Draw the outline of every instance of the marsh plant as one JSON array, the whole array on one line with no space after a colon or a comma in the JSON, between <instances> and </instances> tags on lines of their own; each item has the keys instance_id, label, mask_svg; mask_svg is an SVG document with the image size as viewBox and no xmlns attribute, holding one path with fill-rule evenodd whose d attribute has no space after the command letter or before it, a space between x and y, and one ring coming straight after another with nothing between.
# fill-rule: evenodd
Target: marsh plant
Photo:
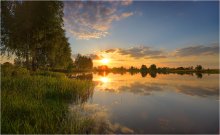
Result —
<instances>
[{"instance_id":1,"label":"marsh plant","mask_svg":"<svg viewBox=\"0 0 220 135\"><path fill-rule=\"evenodd\" d=\"M1 81L2 81L1 92L1 133L84 133L89 132L89 126L92 120L86 118L80 119L80 114L74 113L69 114L68 107L69 103L76 102L80 103L87 100L92 93L93 83L90 81L85 81L69 79L65 77L65 74L59 73L55 73L40 71L42 72L37 72L31 75L21 76L13 76L13 74L5 76L2 76ZM20 73L19 71L16 72Z\"/></svg>"}]
</instances>

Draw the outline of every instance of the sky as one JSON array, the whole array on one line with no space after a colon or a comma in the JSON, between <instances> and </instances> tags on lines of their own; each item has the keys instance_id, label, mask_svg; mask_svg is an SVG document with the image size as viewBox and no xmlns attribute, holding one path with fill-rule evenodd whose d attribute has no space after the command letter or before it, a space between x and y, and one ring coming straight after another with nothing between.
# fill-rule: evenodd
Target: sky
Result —
<instances>
[{"instance_id":1,"label":"sky","mask_svg":"<svg viewBox=\"0 0 220 135\"><path fill-rule=\"evenodd\" d=\"M78 53L79 53L93 57L95 67L103 64L100 60L105 59L109 59L108 67L113 67L126 66L124 67L135 66L139 67L143 64L150 66L150 64L156 64L160 66L178 67L179 66L194 66L200 64L208 68L218 68L219 64L219 4L216 0L211 2L205 1L153 1L123 1L119 2L113 1L93 1L73 2L67 1L64 5L64 22L67 36L71 45L73 56Z\"/></svg>"},{"instance_id":2,"label":"sky","mask_svg":"<svg viewBox=\"0 0 220 135\"><path fill-rule=\"evenodd\" d=\"M95 66L106 64L110 67L116 67L123 66L127 67L134 66L139 67L143 64L149 66L152 64L163 67L195 66L199 64L206 68L219 68L219 5L218 1L133 1L129 0L125 1L64 1L64 28L70 44L71 46L73 59L78 53L92 57ZM109 63L102 63L102 59L108 59Z\"/></svg>"}]
</instances>

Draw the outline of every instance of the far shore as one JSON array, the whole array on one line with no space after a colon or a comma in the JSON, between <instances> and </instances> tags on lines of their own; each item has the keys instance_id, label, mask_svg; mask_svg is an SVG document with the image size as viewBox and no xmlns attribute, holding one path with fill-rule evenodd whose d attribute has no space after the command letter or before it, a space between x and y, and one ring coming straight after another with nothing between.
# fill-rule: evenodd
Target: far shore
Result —
<instances>
[{"instance_id":1,"label":"far shore","mask_svg":"<svg viewBox=\"0 0 220 135\"><path fill-rule=\"evenodd\" d=\"M165 74L174 73L178 73L182 74L181 73L185 74L198 73L216 74L219 74L220 73L220 69L206 69L198 71L196 70L185 70L187 69L183 70L174 69L160 70L161 69L153 70L144 70L144 71L140 69L131 70L129 69L109 69L105 70L95 69L72 69L70 72L66 70L56 69L51 70L55 72L73 73L77 73L92 72L99 72L120 73L124 72L137 73L144 73L142 72L151 73L153 72Z\"/></svg>"}]
</instances>

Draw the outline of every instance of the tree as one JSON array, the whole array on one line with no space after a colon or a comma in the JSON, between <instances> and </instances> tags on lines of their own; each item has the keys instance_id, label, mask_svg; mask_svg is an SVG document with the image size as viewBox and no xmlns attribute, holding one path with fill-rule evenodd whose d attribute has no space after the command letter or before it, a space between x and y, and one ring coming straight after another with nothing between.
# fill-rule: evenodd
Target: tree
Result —
<instances>
[{"instance_id":1,"label":"tree","mask_svg":"<svg viewBox=\"0 0 220 135\"><path fill-rule=\"evenodd\" d=\"M142 65L141 68L142 73L143 71L147 71L147 66L146 65Z\"/></svg>"},{"instance_id":2,"label":"tree","mask_svg":"<svg viewBox=\"0 0 220 135\"><path fill-rule=\"evenodd\" d=\"M108 66L106 65L100 65L102 66L98 66L98 70L102 71L106 71L109 70Z\"/></svg>"},{"instance_id":3,"label":"tree","mask_svg":"<svg viewBox=\"0 0 220 135\"><path fill-rule=\"evenodd\" d=\"M151 64L153 65L150 65L149 70L152 71L156 70L157 69L155 64Z\"/></svg>"},{"instance_id":4,"label":"tree","mask_svg":"<svg viewBox=\"0 0 220 135\"><path fill-rule=\"evenodd\" d=\"M196 71L200 71L204 68L200 65L197 65L195 68Z\"/></svg>"},{"instance_id":5,"label":"tree","mask_svg":"<svg viewBox=\"0 0 220 135\"><path fill-rule=\"evenodd\" d=\"M25 66L30 69L32 66L32 71L39 67L44 68L44 67L61 68L66 68L72 63L70 46L68 40L65 36L65 32L63 29L63 3L60 1L3 1L1 8L2 9L1 30L2 35L1 38L1 50L2 54L13 54L19 56L19 60L26 62Z\"/></svg>"},{"instance_id":6,"label":"tree","mask_svg":"<svg viewBox=\"0 0 220 135\"><path fill-rule=\"evenodd\" d=\"M135 70L136 69L132 66L128 69L131 71Z\"/></svg>"},{"instance_id":7,"label":"tree","mask_svg":"<svg viewBox=\"0 0 220 135\"><path fill-rule=\"evenodd\" d=\"M91 58L86 56L81 56L83 55L78 54L75 60L75 64L77 69L92 69L93 67L93 63Z\"/></svg>"}]
</instances>

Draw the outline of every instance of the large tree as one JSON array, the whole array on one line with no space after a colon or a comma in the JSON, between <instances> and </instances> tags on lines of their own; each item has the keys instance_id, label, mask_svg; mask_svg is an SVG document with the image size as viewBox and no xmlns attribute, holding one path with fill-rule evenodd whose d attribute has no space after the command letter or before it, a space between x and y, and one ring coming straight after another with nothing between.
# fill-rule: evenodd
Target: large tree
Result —
<instances>
[{"instance_id":1,"label":"large tree","mask_svg":"<svg viewBox=\"0 0 220 135\"><path fill-rule=\"evenodd\" d=\"M71 50L69 45L68 40L65 36L65 32L63 29L63 3L59 1L18 1L20 2L12 1L5 1L1 3L2 15L1 24L1 50L3 54L13 54L17 56L21 60L23 59L27 68L32 68L34 70L39 67L46 67L61 68L68 67L68 65L72 63L71 54Z\"/></svg>"}]
</instances>

